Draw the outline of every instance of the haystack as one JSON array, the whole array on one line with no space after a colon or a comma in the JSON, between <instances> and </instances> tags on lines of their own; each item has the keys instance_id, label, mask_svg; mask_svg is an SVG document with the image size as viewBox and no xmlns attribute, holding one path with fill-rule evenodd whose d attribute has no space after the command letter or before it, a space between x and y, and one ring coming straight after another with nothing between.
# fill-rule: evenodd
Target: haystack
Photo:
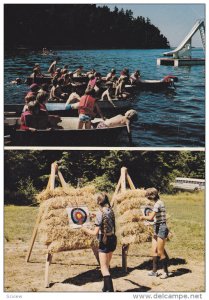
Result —
<instances>
[{"instance_id":1,"label":"haystack","mask_svg":"<svg viewBox=\"0 0 209 300\"><path fill-rule=\"evenodd\" d=\"M114 200L116 211L116 224L118 240L122 245L138 244L138 243L150 241L152 234L152 226L146 226L144 222L139 219L142 214L140 207L145 206L153 206L153 203L145 197L146 191L143 189L136 189L134 190L128 190L118 194L115 196Z\"/></svg>"},{"instance_id":2,"label":"haystack","mask_svg":"<svg viewBox=\"0 0 209 300\"><path fill-rule=\"evenodd\" d=\"M95 237L89 235L85 233L80 229L73 228L69 225L69 221L67 212L66 207L76 207L87 206L90 212L97 210L96 205L93 197L96 192L94 186L87 186L89 187L79 188L76 189L72 187L63 188L59 187L51 191L49 190L43 191L38 197L39 201L41 202L40 207L43 213L41 219L41 221L39 225L40 239L48 248L47 252L52 253L71 250L82 249L90 248L96 241Z\"/></svg>"}]
</instances>

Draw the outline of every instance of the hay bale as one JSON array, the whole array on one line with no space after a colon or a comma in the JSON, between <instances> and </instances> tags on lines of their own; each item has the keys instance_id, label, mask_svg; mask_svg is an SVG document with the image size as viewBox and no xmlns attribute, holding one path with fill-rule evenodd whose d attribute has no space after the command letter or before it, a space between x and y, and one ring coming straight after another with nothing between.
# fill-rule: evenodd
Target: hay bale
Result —
<instances>
[{"instance_id":1,"label":"hay bale","mask_svg":"<svg viewBox=\"0 0 209 300\"><path fill-rule=\"evenodd\" d=\"M96 190L94 186L92 185L87 186L77 189L67 184L65 188L61 187L58 187L53 190L46 189L44 190L36 196L36 199L38 203L42 203L41 202L49 199L50 198L54 198L59 196L63 196L64 197L68 195L73 195L78 197L82 195L84 193L88 195L88 194L92 194L96 193Z\"/></svg>"},{"instance_id":2,"label":"hay bale","mask_svg":"<svg viewBox=\"0 0 209 300\"><path fill-rule=\"evenodd\" d=\"M96 191L94 186L90 186L76 189L68 186L67 188L57 188L53 191L45 190L37 197L41 203L40 208L43 212L39 228L40 236L40 240L48 247L47 251L51 253L70 250L85 249L97 244L96 237L86 234L81 230L70 227L66 207L87 206L90 212L98 210L97 204L95 203L94 196ZM146 191L137 189L138 190L129 190L123 193L116 195L115 200L116 225L118 241L122 244L135 244L148 241L151 237L152 231L150 226L145 226L143 222L139 220L141 215L140 206L149 205L153 206L153 203L145 197Z\"/></svg>"},{"instance_id":3,"label":"hay bale","mask_svg":"<svg viewBox=\"0 0 209 300\"><path fill-rule=\"evenodd\" d=\"M62 251L81 249L85 249L89 248L96 243L96 238L83 232L83 231L79 229L75 229L69 226L69 221L66 207L87 206L90 211L95 210L97 205L94 200L95 188L91 186L88 187L77 189L71 187L66 189L58 188L53 191L43 191L39 196L41 203L40 208L43 212L39 228L40 235L40 239L48 248L48 252L52 253ZM49 200L45 198L50 197Z\"/></svg>"},{"instance_id":4,"label":"hay bale","mask_svg":"<svg viewBox=\"0 0 209 300\"><path fill-rule=\"evenodd\" d=\"M142 214L139 207L147 205L152 206L154 204L145 197L147 191L143 190L137 189L135 190L129 190L119 194L115 197L116 215L116 225L118 240L120 244L136 244L149 241L151 240L152 232L153 231L152 226L146 226L143 221L140 221L140 217Z\"/></svg>"}]
</instances>

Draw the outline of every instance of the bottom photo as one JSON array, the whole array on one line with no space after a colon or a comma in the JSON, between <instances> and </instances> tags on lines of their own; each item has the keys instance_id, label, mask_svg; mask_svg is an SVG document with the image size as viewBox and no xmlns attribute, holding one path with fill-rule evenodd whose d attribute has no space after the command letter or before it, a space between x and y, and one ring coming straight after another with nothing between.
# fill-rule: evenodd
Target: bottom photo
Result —
<instances>
[{"instance_id":1,"label":"bottom photo","mask_svg":"<svg viewBox=\"0 0 209 300\"><path fill-rule=\"evenodd\" d=\"M150 292L205 292L205 151L168 151L82 150L4 150L4 292Z\"/></svg>"}]
</instances>

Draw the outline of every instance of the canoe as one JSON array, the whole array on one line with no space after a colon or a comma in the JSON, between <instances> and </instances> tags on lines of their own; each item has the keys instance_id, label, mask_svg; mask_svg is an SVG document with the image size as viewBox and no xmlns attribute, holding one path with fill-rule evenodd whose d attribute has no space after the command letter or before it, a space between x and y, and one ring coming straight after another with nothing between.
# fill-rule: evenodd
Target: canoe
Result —
<instances>
[{"instance_id":1,"label":"canoe","mask_svg":"<svg viewBox=\"0 0 209 300\"><path fill-rule=\"evenodd\" d=\"M140 80L142 81L135 83L137 84L127 85L125 87L128 92L130 88L131 89L134 89L144 91L148 91L146 90L153 91L160 91L165 90L170 88L173 89L175 88L174 83L175 82L177 82L177 77L174 77L167 81L157 80Z\"/></svg>"},{"instance_id":2,"label":"canoe","mask_svg":"<svg viewBox=\"0 0 209 300\"><path fill-rule=\"evenodd\" d=\"M130 140L130 136L128 134L126 125L123 125L116 127L105 128L77 129L78 125L78 118L76 117L68 118L70 117L62 117L53 130L43 129L38 129L34 132L22 130L18 129L19 123L19 118L13 117L9 117L5 119L5 133L4 133L7 138L7 146L8 144L8 135L10 138L10 145L13 146L80 146L117 146L120 138L120 135L126 133L127 135L127 144ZM102 119L97 119L93 121L95 127L98 122ZM44 121L39 118L39 124Z\"/></svg>"},{"instance_id":3,"label":"canoe","mask_svg":"<svg viewBox=\"0 0 209 300\"><path fill-rule=\"evenodd\" d=\"M135 84L128 84L125 86L126 90L130 92L135 89L136 90L147 91L145 90L156 91L161 91L170 88L174 89L174 83L178 81L178 78L175 76L168 76L170 75L166 76L161 80L142 80L140 81ZM43 77L37 77L35 81L35 83L40 84L45 83L50 84L52 80L51 76L47 74ZM90 79L86 76L76 77L77 76L73 77L73 81L81 84L84 83L81 86L83 89ZM101 88L101 92L105 90L106 88L105 84L106 80L102 79L100 86ZM29 77L26 79L26 83L30 86L33 82L33 78ZM166 80L163 79L167 78Z\"/></svg>"},{"instance_id":4,"label":"canoe","mask_svg":"<svg viewBox=\"0 0 209 300\"><path fill-rule=\"evenodd\" d=\"M25 82L27 85L31 85L31 84L35 83L39 85L44 84L51 84L52 82L52 77L50 75L46 74L45 73L44 77L36 77L34 81L34 78L30 77L27 77Z\"/></svg>"},{"instance_id":5,"label":"canoe","mask_svg":"<svg viewBox=\"0 0 209 300\"><path fill-rule=\"evenodd\" d=\"M34 84L32 83L43 84L50 84L52 83L52 79L54 79L49 75L51 74L44 74L44 76L42 77L36 77L35 80L31 77L27 77L25 83L29 85ZM87 84L89 80L90 79L86 76L76 77L77 76L73 77L73 80L74 82Z\"/></svg>"},{"instance_id":6,"label":"canoe","mask_svg":"<svg viewBox=\"0 0 209 300\"><path fill-rule=\"evenodd\" d=\"M117 100L113 100L113 102L116 107L113 107L113 106L109 101L105 100L98 100L97 103L98 103L100 108L104 114L109 116L109 115L121 113L132 107L133 100L131 98L129 99L125 99L121 100L121 99ZM65 103L49 102L46 105L48 112L51 113L56 114L60 116L77 116L79 111L75 110L65 110ZM20 116L22 112L24 105L25 104L4 104L4 112L5 116L11 115L16 116Z\"/></svg>"}]
</instances>

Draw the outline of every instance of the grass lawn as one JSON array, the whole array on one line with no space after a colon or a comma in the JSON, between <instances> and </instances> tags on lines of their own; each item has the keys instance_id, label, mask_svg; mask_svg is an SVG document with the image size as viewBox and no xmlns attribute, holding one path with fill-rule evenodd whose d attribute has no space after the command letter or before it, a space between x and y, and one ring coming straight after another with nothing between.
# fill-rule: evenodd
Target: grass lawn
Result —
<instances>
[{"instance_id":1,"label":"grass lawn","mask_svg":"<svg viewBox=\"0 0 209 300\"><path fill-rule=\"evenodd\" d=\"M185 192L174 195L162 195L161 198L165 201L167 212L170 216L168 223L170 230L173 234L172 239L168 242L166 247L171 255L177 257L183 257L189 260L194 259L203 262L205 253L205 205L204 192L199 192L193 193ZM5 206L4 213L4 229L5 237L8 241L17 240L28 241L31 237L38 211L38 207L12 206ZM141 253L148 253L151 245L147 243L141 245Z\"/></svg>"},{"instance_id":2,"label":"grass lawn","mask_svg":"<svg viewBox=\"0 0 209 300\"><path fill-rule=\"evenodd\" d=\"M202 191L200 192L193 193L185 192L170 196L171 195L162 195L161 199L162 198L165 202L167 212L170 216L168 223L171 232L173 232L173 236L168 244L168 249L177 255L183 256L189 259L197 259L203 261L205 254L205 201L204 192Z\"/></svg>"},{"instance_id":3,"label":"grass lawn","mask_svg":"<svg viewBox=\"0 0 209 300\"><path fill-rule=\"evenodd\" d=\"M4 211L4 234L5 238L7 241L18 240L26 241L30 239L32 234L33 229L35 224L37 213L38 215L38 207L34 207L20 206L8 205L10 206L5 206Z\"/></svg>"}]
</instances>

